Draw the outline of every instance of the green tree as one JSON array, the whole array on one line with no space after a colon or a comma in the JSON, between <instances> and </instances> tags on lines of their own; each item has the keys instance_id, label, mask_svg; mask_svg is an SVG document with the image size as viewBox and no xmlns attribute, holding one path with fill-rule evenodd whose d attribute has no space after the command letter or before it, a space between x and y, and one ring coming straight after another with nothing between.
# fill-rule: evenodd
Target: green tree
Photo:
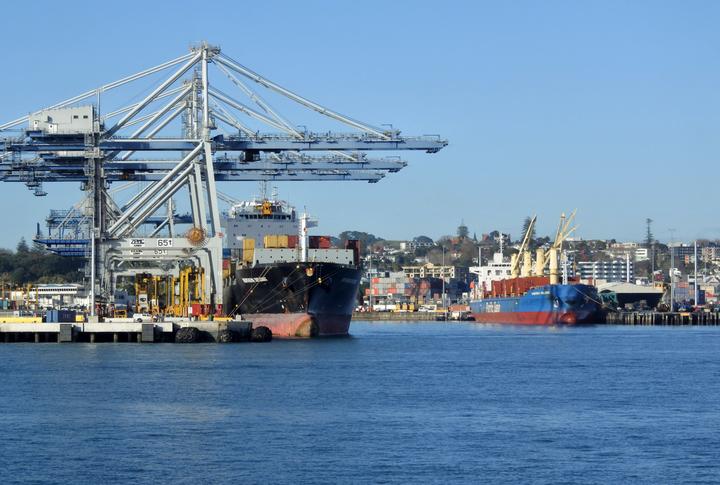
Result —
<instances>
[{"instance_id":1,"label":"green tree","mask_svg":"<svg viewBox=\"0 0 720 485\"><path fill-rule=\"evenodd\" d=\"M435 242L429 237L424 235L420 235L413 238L413 241L420 244L432 244Z\"/></svg>"},{"instance_id":2,"label":"green tree","mask_svg":"<svg viewBox=\"0 0 720 485\"><path fill-rule=\"evenodd\" d=\"M27 243L24 237L22 237L18 243L16 249L17 253L27 253L29 252L29 248Z\"/></svg>"},{"instance_id":3,"label":"green tree","mask_svg":"<svg viewBox=\"0 0 720 485\"><path fill-rule=\"evenodd\" d=\"M375 243L382 240L374 235L369 233L364 232L360 231L351 230L347 231L344 231L339 234L338 239L340 239L341 244L343 244L348 240L357 240L360 242L361 250L362 254L366 254L369 247Z\"/></svg>"},{"instance_id":4,"label":"green tree","mask_svg":"<svg viewBox=\"0 0 720 485\"><path fill-rule=\"evenodd\" d=\"M80 258L63 257L44 251L31 251L23 238L18 244L16 252L0 249L0 277L3 281L19 285L24 285L28 283L56 283L77 282L82 278L78 270L84 265L84 260Z\"/></svg>"},{"instance_id":5,"label":"green tree","mask_svg":"<svg viewBox=\"0 0 720 485\"><path fill-rule=\"evenodd\" d=\"M651 229L651 225L653 221L652 219L648 218L646 220L646 231L645 244L647 248L649 248L653 245L654 241L654 236Z\"/></svg>"},{"instance_id":6,"label":"green tree","mask_svg":"<svg viewBox=\"0 0 720 485\"><path fill-rule=\"evenodd\" d=\"M472 265L474 260L478 258L478 252L477 245L473 243L473 241L469 239L466 239L461 242L460 247L460 256L453 262L456 266L463 267L468 267Z\"/></svg>"},{"instance_id":7,"label":"green tree","mask_svg":"<svg viewBox=\"0 0 720 485\"><path fill-rule=\"evenodd\" d=\"M525 236L532 221L532 218L529 216L525 218L525 219L522 226L521 237L521 241ZM530 233L529 238L529 243L533 243L534 240L536 236L535 226L533 224L533 227Z\"/></svg>"}]
</instances>

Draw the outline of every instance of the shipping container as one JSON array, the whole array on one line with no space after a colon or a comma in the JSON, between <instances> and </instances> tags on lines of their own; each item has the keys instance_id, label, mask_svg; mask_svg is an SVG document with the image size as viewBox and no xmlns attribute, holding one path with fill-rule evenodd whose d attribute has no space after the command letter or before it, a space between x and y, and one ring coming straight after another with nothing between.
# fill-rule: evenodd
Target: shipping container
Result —
<instances>
[{"instance_id":1,"label":"shipping container","mask_svg":"<svg viewBox=\"0 0 720 485\"><path fill-rule=\"evenodd\" d=\"M264 238L264 247L267 248L277 248L278 246L278 236L276 235L265 235Z\"/></svg>"},{"instance_id":2,"label":"shipping container","mask_svg":"<svg viewBox=\"0 0 720 485\"><path fill-rule=\"evenodd\" d=\"M49 310L46 315L46 322L51 323L74 323L76 319L76 312L69 310Z\"/></svg>"},{"instance_id":3,"label":"shipping container","mask_svg":"<svg viewBox=\"0 0 720 485\"><path fill-rule=\"evenodd\" d=\"M251 238L243 239L242 261L246 263L252 263L254 259L254 254L255 240Z\"/></svg>"},{"instance_id":4,"label":"shipping container","mask_svg":"<svg viewBox=\"0 0 720 485\"><path fill-rule=\"evenodd\" d=\"M298 236L296 235L288 235L288 248L296 248L298 245Z\"/></svg>"},{"instance_id":5,"label":"shipping container","mask_svg":"<svg viewBox=\"0 0 720 485\"><path fill-rule=\"evenodd\" d=\"M288 248L289 246L289 240L288 235L278 235L277 238L277 244L279 248Z\"/></svg>"}]
</instances>

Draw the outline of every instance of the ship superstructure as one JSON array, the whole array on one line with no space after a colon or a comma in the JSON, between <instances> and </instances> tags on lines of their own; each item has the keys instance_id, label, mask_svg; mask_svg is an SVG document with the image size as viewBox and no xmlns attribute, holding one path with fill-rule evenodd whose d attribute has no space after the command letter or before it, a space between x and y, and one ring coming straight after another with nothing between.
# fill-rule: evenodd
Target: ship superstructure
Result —
<instances>
[{"instance_id":1,"label":"ship superstructure","mask_svg":"<svg viewBox=\"0 0 720 485\"><path fill-rule=\"evenodd\" d=\"M222 219L225 238L224 247L233 250L243 250L243 240L254 239L256 248L264 246L265 241L264 236L268 234L292 234L297 235L299 231L299 223L295 208L285 201L278 199L276 194L269 198L260 196L246 201L240 201L232 205L227 213L223 215Z\"/></svg>"},{"instance_id":2,"label":"ship superstructure","mask_svg":"<svg viewBox=\"0 0 720 485\"><path fill-rule=\"evenodd\" d=\"M487 265L482 265L480 261L478 266L468 268L469 272L477 275L477 281L472 291L473 298L478 299L483 297L485 293L492 289L492 282L510 278L512 274L512 264L509 258L504 258L503 245L503 239L501 234L500 241L500 247L498 252L494 253L492 259L488 261Z\"/></svg>"}]
</instances>

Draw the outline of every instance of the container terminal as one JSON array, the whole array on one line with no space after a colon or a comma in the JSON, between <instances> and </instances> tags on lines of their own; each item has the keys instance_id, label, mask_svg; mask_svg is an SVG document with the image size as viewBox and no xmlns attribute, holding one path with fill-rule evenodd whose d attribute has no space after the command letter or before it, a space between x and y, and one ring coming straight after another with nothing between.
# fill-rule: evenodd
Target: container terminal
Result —
<instances>
[{"instance_id":1,"label":"container terminal","mask_svg":"<svg viewBox=\"0 0 720 485\"><path fill-rule=\"evenodd\" d=\"M439 136L402 136L400 130L381 128L351 118L308 99L243 66L216 47L205 43L192 47L187 54L104 85L0 125L0 181L24 183L36 197L48 196L47 183L79 182L82 200L68 210L53 210L47 220L49 233L34 240L54 254L87 258L84 313L72 315L61 302L48 309L43 322L38 322L37 307L31 316L0 308L0 333L8 333L18 325L72 325L77 339L142 338L143 326L153 325L153 340L171 340L192 322L214 322L203 332L217 336L228 324L240 336L252 331L252 325L275 330L276 337L305 337L346 334L351 315L361 319L486 319L504 304L521 305L521 301L492 301L488 298L516 298L520 286L506 286L490 280L483 282L480 256L477 269L478 281L466 300L451 307L445 297L446 275L442 275L442 300L437 299L438 288L428 278L414 284L405 277L375 277L365 293L370 305L355 309L347 295L358 288L362 263L358 243L336 248L329 247L329 236L309 236L310 216L287 212L276 196L267 196L268 181L363 181L374 183L408 165L397 156L371 157L369 153L408 150L436 153L448 144ZM505 261L501 251L488 264L493 274L514 280L527 291L536 286L560 284L562 245L569 228L561 225L554 244L533 256L521 246L515 260ZM265 99L270 94L352 131L300 130ZM662 312L663 316L613 311L608 322L635 324L714 323L714 316L684 318L684 312ZM217 190L218 182L252 182L261 182L261 198L246 202ZM628 279L626 287L598 288L599 296L612 294L618 307L624 306L622 299L640 290L646 302L660 297L657 292L631 285ZM117 104L138 80L163 77L141 100L129 105ZM431 298L372 304L373 297L411 292L435 295ZM136 299L131 306L118 299L118 285L132 282ZM187 194L188 213L179 213L179 194ZM303 275L295 286L287 284L298 267ZM241 230L231 221L245 211ZM250 231L252 224L269 225L264 232ZM113 331L111 325L126 325L127 332ZM231 204L228 213L221 213L221 203ZM37 287L35 302L40 292L54 290Z\"/></svg>"},{"instance_id":2,"label":"container terminal","mask_svg":"<svg viewBox=\"0 0 720 485\"><path fill-rule=\"evenodd\" d=\"M24 183L36 197L48 196L47 185L59 181L80 183L81 201L64 215L56 213L52 222L59 232L35 241L56 254L87 258L88 313L82 325L155 325L155 332L168 333L162 322L138 322L118 311L114 300L118 279L134 278L139 294L156 296L135 313L150 312L157 319L160 305L168 318L199 321L220 319L243 320L247 309L241 314L224 299L230 295L235 307L251 293L225 292L225 288L238 286L222 224L220 203L225 196L216 187L221 182L324 181L363 181L374 183L408 165L397 156L371 157L372 152L420 151L434 154L448 144L439 136L405 136L397 129L380 128L357 120L304 97L237 62L218 47L203 43L193 46L188 53L46 107L28 107L29 114L0 124L0 181ZM313 259L312 247L286 252L285 260L303 265L307 285L336 285L353 277L323 278L321 264L336 264ZM311 303L295 305L291 313L304 315L305 330L302 336L314 336L333 319L336 330L343 326L325 303L322 318ZM270 96L322 121L322 130L313 131L288 119L268 101ZM187 215L178 212L180 194L186 194ZM268 327L270 318L250 311ZM338 125L338 131L328 131L324 126L329 122ZM140 100L128 105L119 101L134 97ZM7 321L0 331L21 323ZM151 89L142 84L152 79L157 81ZM125 196L128 187L136 187L133 195ZM142 337L144 329L134 328L132 332ZM84 327L77 332L98 335Z\"/></svg>"}]
</instances>

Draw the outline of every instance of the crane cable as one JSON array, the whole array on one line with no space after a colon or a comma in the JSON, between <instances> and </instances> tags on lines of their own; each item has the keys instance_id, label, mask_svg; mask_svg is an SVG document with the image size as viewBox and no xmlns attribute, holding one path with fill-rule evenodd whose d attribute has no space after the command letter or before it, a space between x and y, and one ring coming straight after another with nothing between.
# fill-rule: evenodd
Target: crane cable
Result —
<instances>
[{"instance_id":1,"label":"crane cable","mask_svg":"<svg viewBox=\"0 0 720 485\"><path fill-rule=\"evenodd\" d=\"M315 282L309 284L299 289L298 292L306 292L306 291L322 284L319 280L322 278L318 278ZM259 305L254 308L253 312L258 312L258 310L263 310L271 305L266 305L265 307L259 308ZM330 278L338 273L341 269L337 269L336 271L328 275L327 277ZM268 299L264 300L265 301Z\"/></svg>"}]
</instances>

